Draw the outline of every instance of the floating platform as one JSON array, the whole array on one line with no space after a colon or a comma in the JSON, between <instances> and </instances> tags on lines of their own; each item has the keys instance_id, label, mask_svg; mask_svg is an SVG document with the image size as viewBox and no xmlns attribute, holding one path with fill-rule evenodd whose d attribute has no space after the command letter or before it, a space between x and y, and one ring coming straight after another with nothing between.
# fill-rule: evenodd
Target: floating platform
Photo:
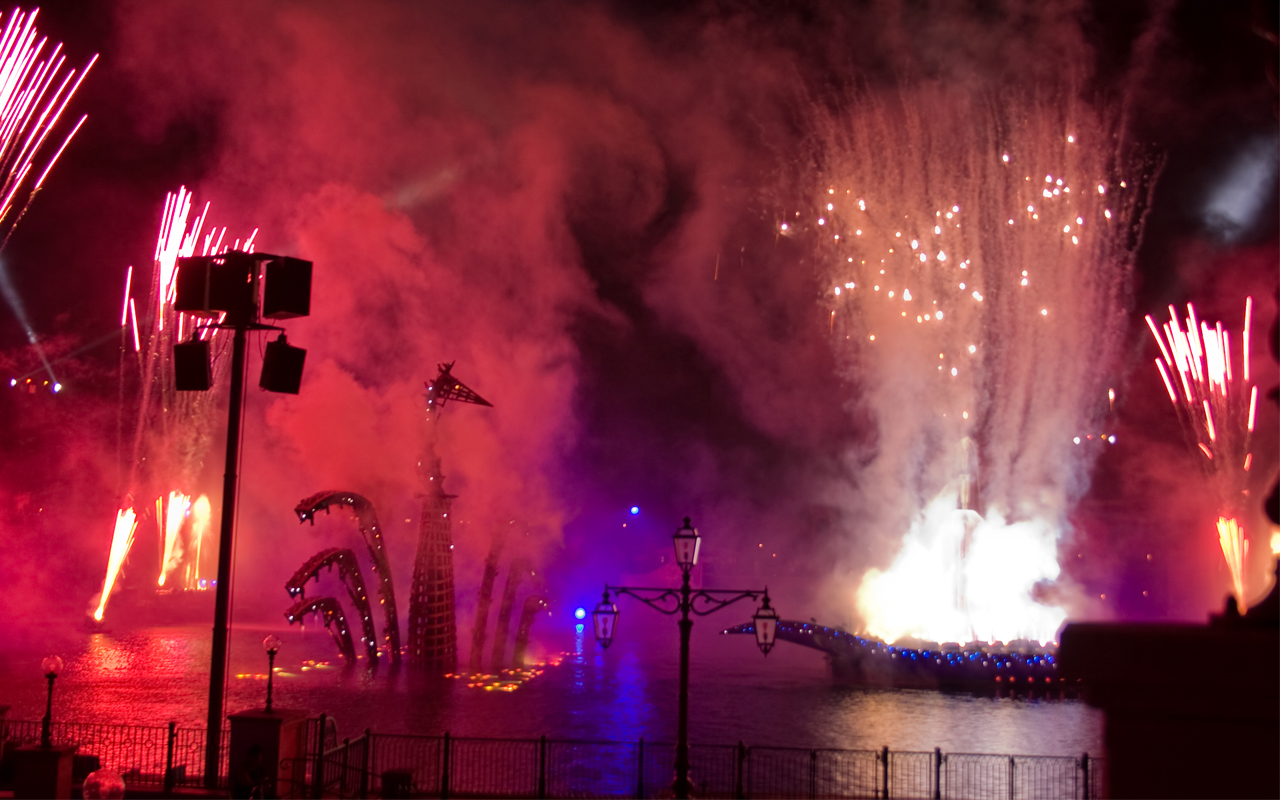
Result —
<instances>
[{"instance_id":1,"label":"floating platform","mask_svg":"<svg viewBox=\"0 0 1280 800\"><path fill-rule=\"evenodd\" d=\"M974 643L918 643L918 647L887 643L814 622L779 620L776 639L823 651L827 657L833 679L841 683L871 687L932 689L989 693L1008 690L1030 693L1056 694L1070 688L1059 672L1056 646L1044 646L1028 641L1017 641L1004 644ZM746 623L723 630L723 634L754 634L754 624Z\"/></svg>"}]
</instances>

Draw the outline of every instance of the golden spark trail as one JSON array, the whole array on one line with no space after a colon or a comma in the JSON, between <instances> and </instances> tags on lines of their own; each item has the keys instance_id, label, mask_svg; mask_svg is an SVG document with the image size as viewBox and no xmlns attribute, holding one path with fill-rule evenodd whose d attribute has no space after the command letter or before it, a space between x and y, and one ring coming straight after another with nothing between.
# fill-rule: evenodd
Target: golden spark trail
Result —
<instances>
[{"instance_id":1,"label":"golden spark trail","mask_svg":"<svg viewBox=\"0 0 1280 800\"><path fill-rule=\"evenodd\" d=\"M118 511L117 518L114 529L106 575L99 603L93 614L95 620L101 622L111 593L121 569L133 543L137 522L135 512L130 508Z\"/></svg>"}]
</instances>

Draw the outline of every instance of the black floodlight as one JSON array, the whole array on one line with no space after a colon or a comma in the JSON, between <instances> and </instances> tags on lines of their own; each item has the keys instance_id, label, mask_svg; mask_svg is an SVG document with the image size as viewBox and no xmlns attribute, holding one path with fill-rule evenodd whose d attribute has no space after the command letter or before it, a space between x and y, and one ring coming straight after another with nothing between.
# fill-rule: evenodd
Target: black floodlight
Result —
<instances>
[{"instance_id":1,"label":"black floodlight","mask_svg":"<svg viewBox=\"0 0 1280 800\"><path fill-rule=\"evenodd\" d=\"M210 341L194 340L174 345L174 372L177 391L208 391L212 384L210 349Z\"/></svg>"},{"instance_id":2,"label":"black floodlight","mask_svg":"<svg viewBox=\"0 0 1280 800\"><path fill-rule=\"evenodd\" d=\"M262 308L262 317L268 319L285 319L309 315L312 267L312 262L288 257L279 257L268 262L266 266Z\"/></svg>"},{"instance_id":3,"label":"black floodlight","mask_svg":"<svg viewBox=\"0 0 1280 800\"><path fill-rule=\"evenodd\" d=\"M175 289L174 310L205 316L216 316L224 311L231 320L253 320L256 301L256 262L250 254L230 252L217 256L208 256L179 258Z\"/></svg>"},{"instance_id":4,"label":"black floodlight","mask_svg":"<svg viewBox=\"0 0 1280 800\"><path fill-rule=\"evenodd\" d=\"M306 350L289 345L283 332L276 341L269 342L266 347L259 386L268 391L283 393L298 394L303 371Z\"/></svg>"}]
</instances>

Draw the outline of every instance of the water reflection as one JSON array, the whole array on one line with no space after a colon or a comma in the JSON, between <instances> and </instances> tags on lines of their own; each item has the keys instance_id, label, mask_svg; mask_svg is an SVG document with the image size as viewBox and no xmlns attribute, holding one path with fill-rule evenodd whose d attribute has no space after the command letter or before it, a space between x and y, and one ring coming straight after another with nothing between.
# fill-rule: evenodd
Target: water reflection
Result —
<instances>
[{"instance_id":1,"label":"water reflection","mask_svg":"<svg viewBox=\"0 0 1280 800\"><path fill-rule=\"evenodd\" d=\"M295 629L275 630L285 642L276 662L275 701L278 707L329 713L345 736L369 727L377 731L477 736L574 738L648 742L674 740L678 677L675 641L664 628L651 642L639 635L618 641L602 654L586 630L567 629L559 648L567 651L562 662L512 692L467 690L465 681L421 676L410 669L343 669L328 637L304 634ZM831 685L819 654L799 648L776 648L765 660L750 642L695 633L691 664L690 739L695 742L875 749L887 745L894 749L1070 755L1101 752L1101 716L1080 702L941 694L921 691L874 691ZM151 628L125 632L84 634L59 652L66 663L55 697L55 717L67 720L162 725L173 719L183 727L204 725L210 636L206 628ZM260 645L264 630L236 629L232 637L228 710L260 706L265 698L265 660ZM43 714L44 684L37 667L45 653L6 652L0 662L0 704L11 704L10 718L38 719Z\"/></svg>"}]
</instances>

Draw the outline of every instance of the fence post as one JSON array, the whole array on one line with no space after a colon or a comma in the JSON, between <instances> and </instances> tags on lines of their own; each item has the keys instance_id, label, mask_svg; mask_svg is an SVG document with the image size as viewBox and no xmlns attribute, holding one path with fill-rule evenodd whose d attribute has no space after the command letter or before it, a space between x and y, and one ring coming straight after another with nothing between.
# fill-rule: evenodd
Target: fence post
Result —
<instances>
[{"instance_id":1,"label":"fence post","mask_svg":"<svg viewBox=\"0 0 1280 800\"><path fill-rule=\"evenodd\" d=\"M817 769L816 765L817 757L817 750L810 750L809 778L809 796L810 800L816 799L816 785Z\"/></svg>"},{"instance_id":2,"label":"fence post","mask_svg":"<svg viewBox=\"0 0 1280 800\"><path fill-rule=\"evenodd\" d=\"M326 714L321 712L318 721L317 734L315 740L315 750L312 776L311 797L315 800L322 798L324 782L324 761Z\"/></svg>"},{"instance_id":3,"label":"fence post","mask_svg":"<svg viewBox=\"0 0 1280 800\"><path fill-rule=\"evenodd\" d=\"M362 758L360 786L359 798L367 798L368 794L372 743L372 734L370 729L366 727L364 750Z\"/></svg>"},{"instance_id":4,"label":"fence post","mask_svg":"<svg viewBox=\"0 0 1280 800\"><path fill-rule=\"evenodd\" d=\"M442 753L441 779L440 794L442 800L447 800L449 793L450 779L449 770L451 758L451 738L448 731L444 735Z\"/></svg>"},{"instance_id":5,"label":"fence post","mask_svg":"<svg viewBox=\"0 0 1280 800\"><path fill-rule=\"evenodd\" d=\"M173 760L176 731L176 722L171 720L168 724L168 735L167 740L165 769L163 785L165 793L171 793L174 785L173 766Z\"/></svg>"},{"instance_id":6,"label":"fence post","mask_svg":"<svg viewBox=\"0 0 1280 800\"><path fill-rule=\"evenodd\" d=\"M340 784L340 795L345 795L347 787L349 764L350 741L349 737L344 737L342 745L342 754Z\"/></svg>"},{"instance_id":7,"label":"fence post","mask_svg":"<svg viewBox=\"0 0 1280 800\"><path fill-rule=\"evenodd\" d=\"M941 782L942 754L939 747L935 747L934 782L935 780L934 795L935 800L941 800Z\"/></svg>"},{"instance_id":8,"label":"fence post","mask_svg":"<svg viewBox=\"0 0 1280 800\"><path fill-rule=\"evenodd\" d=\"M539 740L538 794L538 798L547 798L546 781L546 764L547 742L545 734L542 734Z\"/></svg>"},{"instance_id":9,"label":"fence post","mask_svg":"<svg viewBox=\"0 0 1280 800\"><path fill-rule=\"evenodd\" d=\"M640 736L638 743L637 774L636 796L637 800L641 800L645 796L644 787L644 737Z\"/></svg>"},{"instance_id":10,"label":"fence post","mask_svg":"<svg viewBox=\"0 0 1280 800\"><path fill-rule=\"evenodd\" d=\"M886 800L890 797L889 774L889 748L885 745L882 750L882 765L883 787L882 797Z\"/></svg>"},{"instance_id":11,"label":"fence post","mask_svg":"<svg viewBox=\"0 0 1280 800\"><path fill-rule=\"evenodd\" d=\"M1009 756L1009 762L1008 785L1008 796L1009 800L1014 800L1015 792L1015 770L1016 764L1014 756Z\"/></svg>"},{"instance_id":12,"label":"fence post","mask_svg":"<svg viewBox=\"0 0 1280 800\"><path fill-rule=\"evenodd\" d=\"M735 797L741 800L745 799L744 782L744 767L747 756L747 751L743 742L740 740L737 746L737 764L735 790Z\"/></svg>"},{"instance_id":13,"label":"fence post","mask_svg":"<svg viewBox=\"0 0 1280 800\"><path fill-rule=\"evenodd\" d=\"M1082 756L1081 762L1083 773L1083 796L1084 800L1089 800L1090 796L1089 763L1089 757L1086 751Z\"/></svg>"}]
</instances>

